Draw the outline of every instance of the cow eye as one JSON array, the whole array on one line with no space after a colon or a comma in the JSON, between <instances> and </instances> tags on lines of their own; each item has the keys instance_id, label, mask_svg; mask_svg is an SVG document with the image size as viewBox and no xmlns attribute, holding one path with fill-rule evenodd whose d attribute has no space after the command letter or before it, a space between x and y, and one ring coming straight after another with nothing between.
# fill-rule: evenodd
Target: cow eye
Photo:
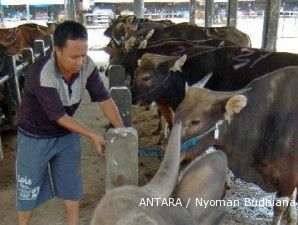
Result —
<instances>
[{"instance_id":1,"label":"cow eye","mask_svg":"<svg viewBox=\"0 0 298 225\"><path fill-rule=\"evenodd\" d=\"M197 125L201 122L200 121L199 119L195 119L191 121L191 125Z\"/></svg>"},{"instance_id":2,"label":"cow eye","mask_svg":"<svg viewBox=\"0 0 298 225\"><path fill-rule=\"evenodd\" d=\"M143 78L144 81L149 81L151 78L148 76L144 77Z\"/></svg>"}]
</instances>

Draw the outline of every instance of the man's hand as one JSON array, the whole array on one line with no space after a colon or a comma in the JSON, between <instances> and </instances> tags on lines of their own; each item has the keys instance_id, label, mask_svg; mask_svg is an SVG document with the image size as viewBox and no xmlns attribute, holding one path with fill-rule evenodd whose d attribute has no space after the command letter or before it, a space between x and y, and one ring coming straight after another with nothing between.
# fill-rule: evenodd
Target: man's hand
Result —
<instances>
[{"instance_id":1,"label":"man's hand","mask_svg":"<svg viewBox=\"0 0 298 225\"><path fill-rule=\"evenodd\" d=\"M99 135L95 134L91 136L91 140L92 140L95 146L97 151L100 154L98 155L105 156L106 152L105 151L105 141L102 135Z\"/></svg>"}]
</instances>

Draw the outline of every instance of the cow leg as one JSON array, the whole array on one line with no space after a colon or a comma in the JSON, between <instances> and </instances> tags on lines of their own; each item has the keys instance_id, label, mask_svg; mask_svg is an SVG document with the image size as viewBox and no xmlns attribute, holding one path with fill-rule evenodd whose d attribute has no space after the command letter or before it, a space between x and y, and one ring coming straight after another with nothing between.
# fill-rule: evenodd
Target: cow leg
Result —
<instances>
[{"instance_id":1,"label":"cow leg","mask_svg":"<svg viewBox=\"0 0 298 225\"><path fill-rule=\"evenodd\" d=\"M158 106L158 107L163 115L168 125L169 129L171 129L173 125L174 121L174 113L171 107L167 102L162 99L158 99L156 102ZM162 139L166 138L168 133L167 125L166 127L165 125L164 133L164 137ZM161 139L160 142L162 141Z\"/></svg>"},{"instance_id":2,"label":"cow leg","mask_svg":"<svg viewBox=\"0 0 298 225\"><path fill-rule=\"evenodd\" d=\"M159 121L157 130L152 133L155 135L157 135L161 133L162 127L162 114L159 108L157 109Z\"/></svg>"},{"instance_id":3,"label":"cow leg","mask_svg":"<svg viewBox=\"0 0 298 225\"><path fill-rule=\"evenodd\" d=\"M281 224L281 220L288 206L287 205L289 204L284 204L278 205L274 204L273 210L274 212L272 225L279 225ZM283 202L288 201L289 203L290 198L288 197L277 197L276 195L275 201L279 201Z\"/></svg>"},{"instance_id":4,"label":"cow leg","mask_svg":"<svg viewBox=\"0 0 298 225\"><path fill-rule=\"evenodd\" d=\"M292 204L290 204L287 209L287 225L296 225L297 223L297 213L296 206L295 206ZM297 193L297 189L296 187L293 193L290 198L291 201L296 201Z\"/></svg>"}]
</instances>

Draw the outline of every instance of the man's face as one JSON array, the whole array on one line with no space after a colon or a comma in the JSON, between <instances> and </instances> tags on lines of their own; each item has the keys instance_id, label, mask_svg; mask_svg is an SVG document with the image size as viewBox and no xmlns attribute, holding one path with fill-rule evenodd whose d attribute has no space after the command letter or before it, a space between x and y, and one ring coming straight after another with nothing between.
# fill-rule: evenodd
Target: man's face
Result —
<instances>
[{"instance_id":1,"label":"man's face","mask_svg":"<svg viewBox=\"0 0 298 225\"><path fill-rule=\"evenodd\" d=\"M72 74L77 72L83 67L87 54L88 49L87 40L84 40L78 39L76 40L67 40L66 44L63 48L55 47L57 58L58 63L59 67L62 67L62 70Z\"/></svg>"}]
</instances>

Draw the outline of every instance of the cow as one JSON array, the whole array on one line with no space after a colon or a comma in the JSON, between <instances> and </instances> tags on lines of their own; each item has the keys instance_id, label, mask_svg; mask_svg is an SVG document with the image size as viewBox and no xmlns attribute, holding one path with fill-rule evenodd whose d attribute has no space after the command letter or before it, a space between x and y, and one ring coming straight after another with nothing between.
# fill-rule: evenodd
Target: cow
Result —
<instances>
[{"instance_id":1,"label":"cow","mask_svg":"<svg viewBox=\"0 0 298 225\"><path fill-rule=\"evenodd\" d=\"M26 27L31 29L35 29L39 31L43 36L52 35L54 34L54 32L56 25L55 23L48 23L48 25L46 26L41 25L34 23L25 23L18 26L19 27Z\"/></svg>"},{"instance_id":2,"label":"cow","mask_svg":"<svg viewBox=\"0 0 298 225\"><path fill-rule=\"evenodd\" d=\"M110 25L103 34L106 36L115 38L119 42L124 40L124 39L129 37L133 32L140 30L144 33L150 32L149 31L153 28L160 28L164 27L175 24L169 20L152 21L148 19L141 18L137 18L137 17L132 15L129 15L125 16L120 16L116 19L115 20L111 19Z\"/></svg>"},{"instance_id":3,"label":"cow","mask_svg":"<svg viewBox=\"0 0 298 225\"><path fill-rule=\"evenodd\" d=\"M126 75L127 73L127 78L132 79L134 72L138 65L137 62L145 53L150 53L168 55L173 55L178 56L182 54L186 54L188 50L189 51L194 51L190 49L193 47L196 49L205 50L215 49L215 46L209 46L209 43L203 42L201 46L199 42L194 42L182 40L171 40L159 43L149 46L145 48L137 49L132 49L129 51L125 51L121 48L115 49L107 47L103 50L110 55L110 61L109 59L111 65L122 65L125 69ZM218 44L219 46L223 41L218 39L216 44L214 40L214 45Z\"/></svg>"},{"instance_id":4,"label":"cow","mask_svg":"<svg viewBox=\"0 0 298 225\"><path fill-rule=\"evenodd\" d=\"M38 39L43 39L47 36L52 34L50 33L53 32L49 29L46 31L42 29L44 28L32 28L28 27L25 25L19 25L18 28L20 29L22 38L21 45L21 49L25 48L29 48L28 47L33 49L34 45L34 41Z\"/></svg>"},{"instance_id":5,"label":"cow","mask_svg":"<svg viewBox=\"0 0 298 225\"><path fill-rule=\"evenodd\" d=\"M182 125L178 122L173 129L163 161L158 171L152 180L145 186L139 187L128 185L115 188L106 193L99 203L95 210L91 221L91 225L113 225L120 224L143 225L213 225L220 224L225 214L224 212L211 207L204 209L204 207L195 207L195 198L202 198L205 200L213 200L220 199L225 183L225 177L227 173L227 163L225 155L219 151L206 154L195 161L181 174L177 186L176 183L179 168L180 146L180 130ZM156 199L164 202L163 207L160 203L156 203L152 206L148 206L146 201ZM188 199L192 199L192 203L187 208L186 206ZM173 204L165 205L165 201L171 201L168 199L172 199ZM173 197L171 197L175 187L176 185L176 189Z\"/></svg>"},{"instance_id":6,"label":"cow","mask_svg":"<svg viewBox=\"0 0 298 225\"><path fill-rule=\"evenodd\" d=\"M297 98L298 74L298 66L292 66L277 70L254 80L243 89L238 91L226 92L213 91L195 86L189 88L185 98L176 111L175 120L182 121L182 142L203 133L215 124L223 124L217 128L217 139L210 133L203 136L197 146L181 158L192 157L200 154L206 146L215 145L224 151L227 155L230 169L234 172L235 176L256 184L268 192L277 191L276 201L290 201L288 224L295 225L297 221L296 202L296 189L298 185L298 128L297 124L298 118L298 102ZM288 205L281 204L274 204L273 224L278 225Z\"/></svg>"},{"instance_id":7,"label":"cow","mask_svg":"<svg viewBox=\"0 0 298 225\"><path fill-rule=\"evenodd\" d=\"M139 66L135 71L132 90L133 103L142 102L150 103L162 97L174 111L184 98L185 92L185 84L193 85L207 75L213 73L211 79L207 82L206 87L213 90L224 91L231 91L236 90L245 86L254 79L280 68L288 66L298 65L298 54L275 52L270 52L258 49L254 49L237 47L225 47L197 53L186 59L186 56L179 57L171 56L164 56L153 54L144 54L138 62ZM173 114L166 121L170 121L169 128L173 123Z\"/></svg>"},{"instance_id":8,"label":"cow","mask_svg":"<svg viewBox=\"0 0 298 225\"><path fill-rule=\"evenodd\" d=\"M21 32L19 28L6 28L2 29L1 27L0 32L0 44L6 45L6 43L12 43L6 49L6 53L13 55L18 54L22 48L22 37Z\"/></svg>"},{"instance_id":9,"label":"cow","mask_svg":"<svg viewBox=\"0 0 298 225\"><path fill-rule=\"evenodd\" d=\"M153 43L160 40L164 40L172 38L178 38L186 40L204 40L212 38L217 38L230 41L242 47L251 47L251 42L249 36L246 34L233 27L216 27L218 28L210 27L212 28L201 27L193 24L185 23L181 23L168 26L163 28L155 29L153 34L149 41ZM136 38L141 35L146 35L146 33L143 34L137 33L137 35L131 35Z\"/></svg>"},{"instance_id":10,"label":"cow","mask_svg":"<svg viewBox=\"0 0 298 225\"><path fill-rule=\"evenodd\" d=\"M124 67L128 84L130 87L134 72L137 67L137 61L143 54L147 52L156 53L160 53L174 55L178 55L196 52L209 50L215 48L211 46L197 46L198 42L178 41L169 41L154 45L153 45L144 49L133 49L129 52L119 51L116 53L110 55L110 64L115 65L121 65ZM161 98L156 100L158 108L164 116L166 123L172 125L170 121L173 121L173 116L172 118L173 113L171 108L168 104L164 99ZM161 133L162 134L160 142L165 135L166 137L167 128L164 130L162 130L162 121L160 117L159 123L157 129L152 133L157 134ZM217 44L222 43L221 39ZM146 103L143 105L147 105ZM160 112L159 116L161 116Z\"/></svg>"}]
</instances>

